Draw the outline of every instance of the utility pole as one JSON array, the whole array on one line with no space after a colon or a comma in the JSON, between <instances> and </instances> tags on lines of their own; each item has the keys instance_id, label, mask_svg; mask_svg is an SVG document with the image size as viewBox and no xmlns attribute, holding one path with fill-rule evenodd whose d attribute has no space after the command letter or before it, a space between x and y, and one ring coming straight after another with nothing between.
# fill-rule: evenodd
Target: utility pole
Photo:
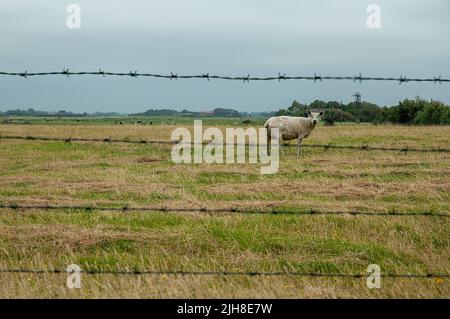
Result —
<instances>
[{"instance_id":1,"label":"utility pole","mask_svg":"<svg viewBox=\"0 0 450 319\"><path fill-rule=\"evenodd\" d=\"M355 108L358 109L361 107L361 93L357 92L352 96L355 97ZM357 119L359 124L359 117ZM358 113L360 112L358 111L357 111Z\"/></svg>"},{"instance_id":2,"label":"utility pole","mask_svg":"<svg viewBox=\"0 0 450 319\"><path fill-rule=\"evenodd\" d=\"M357 92L352 96L355 97L355 102L357 106L361 105L361 93Z\"/></svg>"}]
</instances>

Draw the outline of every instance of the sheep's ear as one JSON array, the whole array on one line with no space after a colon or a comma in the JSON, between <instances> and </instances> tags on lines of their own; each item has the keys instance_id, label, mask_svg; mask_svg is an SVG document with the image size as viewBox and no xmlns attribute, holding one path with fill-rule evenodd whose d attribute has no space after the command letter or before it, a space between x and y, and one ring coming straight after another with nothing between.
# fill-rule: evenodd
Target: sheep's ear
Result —
<instances>
[{"instance_id":1,"label":"sheep's ear","mask_svg":"<svg viewBox=\"0 0 450 319\"><path fill-rule=\"evenodd\" d=\"M324 113L322 110L319 114L319 116L322 116Z\"/></svg>"},{"instance_id":2,"label":"sheep's ear","mask_svg":"<svg viewBox=\"0 0 450 319\"><path fill-rule=\"evenodd\" d=\"M311 113L308 109L307 113L310 117L311 115Z\"/></svg>"}]
</instances>

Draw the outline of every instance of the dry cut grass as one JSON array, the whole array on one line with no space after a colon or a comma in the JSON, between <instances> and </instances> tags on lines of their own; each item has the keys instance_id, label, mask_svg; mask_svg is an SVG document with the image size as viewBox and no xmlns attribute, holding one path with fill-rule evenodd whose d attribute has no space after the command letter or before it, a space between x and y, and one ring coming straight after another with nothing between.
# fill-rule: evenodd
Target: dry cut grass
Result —
<instances>
[{"instance_id":1,"label":"dry cut grass","mask_svg":"<svg viewBox=\"0 0 450 319\"><path fill-rule=\"evenodd\" d=\"M432 217L320 216L286 216L186 213L117 213L111 212L2 210L0 217L0 268L64 268L73 262L85 269L130 269L204 271L289 271L331 273L364 273L368 264L379 264L383 271L394 273L450 273L450 219ZM73 143L1 140L0 145L0 202L41 204L162 205L169 207L239 207L251 209L269 209L275 207L298 209L416 212L425 211L450 212L450 153L360 152L341 150L305 149L302 159L295 158L291 149L282 159L279 174L260 176L258 164L172 164L169 146L92 143ZM286 297L290 298L307 297L367 297L371 298L450 297L449 279L383 279L382 289L368 290L363 279L339 278L216 276L144 276L82 275L83 289L73 291L65 286L66 275L44 274L0 274L0 297L183 297ZM420 127L345 125L334 127L317 127L306 142L399 147L450 147L450 127ZM35 126L1 125L0 135L25 135L64 137L104 137L139 139L169 139L173 126Z\"/></svg>"}]
</instances>

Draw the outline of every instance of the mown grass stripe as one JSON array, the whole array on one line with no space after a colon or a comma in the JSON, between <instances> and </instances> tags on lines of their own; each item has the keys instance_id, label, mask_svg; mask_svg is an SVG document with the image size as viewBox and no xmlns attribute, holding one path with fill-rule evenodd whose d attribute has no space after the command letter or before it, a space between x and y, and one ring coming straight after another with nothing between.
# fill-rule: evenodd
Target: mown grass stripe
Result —
<instances>
[{"instance_id":1,"label":"mown grass stripe","mask_svg":"<svg viewBox=\"0 0 450 319\"><path fill-rule=\"evenodd\" d=\"M15 139L18 140L45 141L57 141L69 143L72 142L93 142L116 143L143 144L164 144L173 145L181 143L177 141L157 140L135 140L123 139L101 138L77 138L70 137L66 138L60 137L30 136L0 136L0 139L11 140ZM321 148L325 150L332 149L352 150L375 151L396 151L405 153L409 152L440 153L450 153L450 149L438 147L439 148L421 148L407 147L407 146L395 148L396 147L378 147L366 145L355 146L349 145L316 144L302 144L302 147ZM287 144L282 147L297 147L295 144ZM202 145L206 145L211 144L208 142L202 142ZM235 142L234 146L241 146L243 145ZM246 146L255 146L252 144L243 144ZM260 147L268 146L263 144Z\"/></svg>"},{"instance_id":2,"label":"mown grass stripe","mask_svg":"<svg viewBox=\"0 0 450 319\"><path fill-rule=\"evenodd\" d=\"M77 206L29 205L7 204L0 204L0 208L6 209L23 210L74 210L97 211L142 212L189 212L212 213L227 213L250 214L292 215L307 215L311 216L318 215L347 215L354 216L358 215L371 216L419 216L442 217L450 217L450 213L444 212L433 212L429 211L423 212L401 212L393 211L384 212L348 211L321 211L309 209L310 210L294 211L281 209L263 210L257 210L241 208L212 208L200 207L192 208L174 207L170 208L166 207L132 207L126 206L118 207L110 206L112 207L91 206L87 205L83 206Z\"/></svg>"},{"instance_id":3,"label":"mown grass stripe","mask_svg":"<svg viewBox=\"0 0 450 319\"><path fill-rule=\"evenodd\" d=\"M89 274L103 274L126 275L178 275L185 276L189 275L200 276L204 275L215 276L289 276L314 277L337 277L360 278L368 277L368 274L350 273L325 273L303 272L268 272L246 271L169 271L147 270L104 270L92 269L90 270L84 270L76 271L76 273ZM389 278L450 278L450 274L442 273L410 274L382 273L381 272L380 277ZM0 273L23 273L48 274L75 273L75 271L69 271L58 269L0 269Z\"/></svg>"}]
</instances>

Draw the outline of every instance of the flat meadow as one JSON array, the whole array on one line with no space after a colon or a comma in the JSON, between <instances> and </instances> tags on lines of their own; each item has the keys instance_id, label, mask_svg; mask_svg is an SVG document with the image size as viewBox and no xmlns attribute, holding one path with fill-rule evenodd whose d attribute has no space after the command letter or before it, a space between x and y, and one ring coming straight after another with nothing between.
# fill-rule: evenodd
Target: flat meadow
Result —
<instances>
[{"instance_id":1,"label":"flat meadow","mask_svg":"<svg viewBox=\"0 0 450 319\"><path fill-rule=\"evenodd\" d=\"M365 274L368 264L378 264L384 273L405 274L450 274L450 217L411 215L407 216L258 214L191 212L106 211L67 209L53 210L0 208L0 269L64 269L70 264L78 264L83 270L166 271L295 272L329 274ZM428 212L450 213L450 152L414 152L305 148L301 158L296 157L294 148L284 149L278 174L260 175L259 164L174 164L170 158L171 145L92 142L9 140L0 138L0 203L19 205L81 205L142 207L147 206L179 207L238 208L245 210L299 210L415 213ZM82 274L82 289L66 288L67 273L0 273L0 297L87 298L118 297L171 298L341 298L345 297L390 298L450 298L450 278L382 278L381 289L367 289L365 278L273 275L150 275ZM345 124L331 127L318 125L304 143L378 147L450 148L450 126L414 126ZM139 140L169 140L172 131L179 126L192 128L193 119L165 126L156 121L149 125L125 123L119 126L112 121L89 123L71 120L54 123L36 122L13 124L6 122L0 125L0 136L39 136L65 138L105 138ZM234 119L204 121L203 127L249 127Z\"/></svg>"}]
</instances>

